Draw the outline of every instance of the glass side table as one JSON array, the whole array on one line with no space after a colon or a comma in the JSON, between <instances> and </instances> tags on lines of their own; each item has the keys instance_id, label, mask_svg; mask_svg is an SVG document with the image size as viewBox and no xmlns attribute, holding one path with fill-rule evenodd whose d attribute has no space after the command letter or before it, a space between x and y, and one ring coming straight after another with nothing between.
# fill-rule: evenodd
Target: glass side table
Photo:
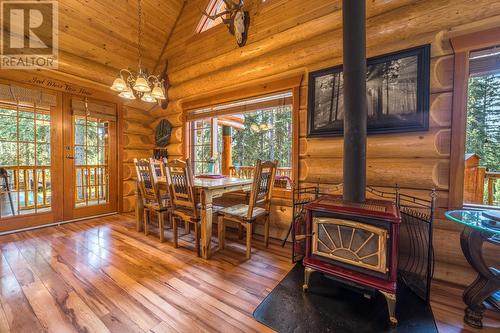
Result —
<instances>
[{"instance_id":1,"label":"glass side table","mask_svg":"<svg viewBox=\"0 0 500 333\"><path fill-rule=\"evenodd\" d=\"M450 220L464 225L464 229L461 234L461 247L464 255L469 263L479 275L472 284L466 288L463 294L463 299L466 306L464 320L468 325L478 328L482 328L482 319L485 308L484 302L488 302L495 310L500 311L500 269L493 267L488 267L484 260L482 253L482 244L486 242L496 245L500 245L500 211L458 210L453 210L445 213L446 218Z\"/></svg>"}]
</instances>

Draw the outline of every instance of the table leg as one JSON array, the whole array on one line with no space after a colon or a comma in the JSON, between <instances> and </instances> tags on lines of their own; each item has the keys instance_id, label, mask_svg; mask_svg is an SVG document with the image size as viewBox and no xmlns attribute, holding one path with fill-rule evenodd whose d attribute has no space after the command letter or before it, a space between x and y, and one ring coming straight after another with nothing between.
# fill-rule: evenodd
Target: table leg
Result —
<instances>
[{"instance_id":1,"label":"table leg","mask_svg":"<svg viewBox=\"0 0 500 333\"><path fill-rule=\"evenodd\" d=\"M464 321L472 327L481 328L483 313L485 309L483 302L494 293L500 289L500 275L490 269L484 260L482 253L482 245L489 237L479 230L466 227L461 234L461 245L464 255L469 263L478 274L476 280L464 290L463 299L467 307L465 311Z\"/></svg>"},{"instance_id":2,"label":"table leg","mask_svg":"<svg viewBox=\"0 0 500 333\"><path fill-rule=\"evenodd\" d=\"M136 193L136 207L135 211L136 219L136 230L140 233L143 229L144 223L144 209L143 200L139 186L138 182L136 185L137 186Z\"/></svg>"},{"instance_id":3,"label":"table leg","mask_svg":"<svg viewBox=\"0 0 500 333\"><path fill-rule=\"evenodd\" d=\"M212 192L209 190L200 190L201 208L200 212L201 214L201 249L203 259L208 259L210 255L212 228Z\"/></svg>"}]
</instances>

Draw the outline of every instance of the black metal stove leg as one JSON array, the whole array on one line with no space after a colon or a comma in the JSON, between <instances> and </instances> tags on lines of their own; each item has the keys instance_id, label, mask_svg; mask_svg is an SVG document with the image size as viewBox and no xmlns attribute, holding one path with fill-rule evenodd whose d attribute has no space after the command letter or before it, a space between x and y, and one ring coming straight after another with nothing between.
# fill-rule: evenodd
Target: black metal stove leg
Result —
<instances>
[{"instance_id":1,"label":"black metal stove leg","mask_svg":"<svg viewBox=\"0 0 500 333\"><path fill-rule=\"evenodd\" d=\"M386 300L388 308L389 316L390 323L391 327L396 327L398 323L395 312L396 304L396 294L384 292L385 291L380 291L384 296Z\"/></svg>"},{"instance_id":2,"label":"black metal stove leg","mask_svg":"<svg viewBox=\"0 0 500 333\"><path fill-rule=\"evenodd\" d=\"M306 292L307 292L309 285L310 276L313 271L314 273L314 269L307 267L304 270L304 278L303 291Z\"/></svg>"}]
</instances>

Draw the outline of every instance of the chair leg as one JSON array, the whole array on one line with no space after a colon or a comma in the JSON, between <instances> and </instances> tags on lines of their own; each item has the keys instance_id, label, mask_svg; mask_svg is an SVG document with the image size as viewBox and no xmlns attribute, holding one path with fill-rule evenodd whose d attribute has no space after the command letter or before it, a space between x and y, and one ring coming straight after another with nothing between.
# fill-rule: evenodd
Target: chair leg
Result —
<instances>
[{"instance_id":1,"label":"chair leg","mask_svg":"<svg viewBox=\"0 0 500 333\"><path fill-rule=\"evenodd\" d=\"M160 242L163 243L164 241L164 212L159 212L158 215L159 230Z\"/></svg>"},{"instance_id":2,"label":"chair leg","mask_svg":"<svg viewBox=\"0 0 500 333\"><path fill-rule=\"evenodd\" d=\"M146 236L149 235L149 211L150 210L146 209L144 211L144 217L143 221L144 225L144 233Z\"/></svg>"},{"instance_id":3,"label":"chair leg","mask_svg":"<svg viewBox=\"0 0 500 333\"><path fill-rule=\"evenodd\" d=\"M252 230L252 223L248 223L250 222L246 223L246 258L249 259L250 259L251 255L251 248Z\"/></svg>"},{"instance_id":4,"label":"chair leg","mask_svg":"<svg viewBox=\"0 0 500 333\"><path fill-rule=\"evenodd\" d=\"M200 245L200 225L199 223L195 223L194 225L195 237L195 245L197 253L198 258L199 257L201 256Z\"/></svg>"},{"instance_id":5,"label":"chair leg","mask_svg":"<svg viewBox=\"0 0 500 333\"><path fill-rule=\"evenodd\" d=\"M219 215L218 218L218 235L219 245L219 249L224 249L225 247L225 232L224 217L223 215Z\"/></svg>"},{"instance_id":6,"label":"chair leg","mask_svg":"<svg viewBox=\"0 0 500 333\"><path fill-rule=\"evenodd\" d=\"M265 219L265 243L266 249L269 245L269 233L270 221L270 217L268 214Z\"/></svg>"},{"instance_id":7,"label":"chair leg","mask_svg":"<svg viewBox=\"0 0 500 333\"><path fill-rule=\"evenodd\" d=\"M190 232L190 223L187 222L187 221L183 221L185 222L185 230L186 234L189 234Z\"/></svg>"},{"instance_id":8,"label":"chair leg","mask_svg":"<svg viewBox=\"0 0 500 333\"><path fill-rule=\"evenodd\" d=\"M177 248L178 248L178 221L177 217L173 217L172 220L173 233L174 247Z\"/></svg>"},{"instance_id":9,"label":"chair leg","mask_svg":"<svg viewBox=\"0 0 500 333\"><path fill-rule=\"evenodd\" d=\"M166 216L165 225L165 230L167 230L171 228L171 216L169 211L167 211L165 212Z\"/></svg>"},{"instance_id":10,"label":"chair leg","mask_svg":"<svg viewBox=\"0 0 500 333\"><path fill-rule=\"evenodd\" d=\"M243 226L240 224L238 224L238 237L240 240L243 239Z\"/></svg>"}]
</instances>

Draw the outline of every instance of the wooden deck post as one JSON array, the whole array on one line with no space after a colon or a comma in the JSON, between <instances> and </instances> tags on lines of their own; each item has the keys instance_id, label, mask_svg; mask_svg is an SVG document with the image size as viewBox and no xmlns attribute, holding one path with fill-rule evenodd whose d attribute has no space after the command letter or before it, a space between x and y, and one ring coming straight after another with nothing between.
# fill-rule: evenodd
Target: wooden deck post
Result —
<instances>
[{"instance_id":1,"label":"wooden deck post","mask_svg":"<svg viewBox=\"0 0 500 333\"><path fill-rule=\"evenodd\" d=\"M225 175L230 175L230 169L232 162L232 128L229 126L223 126L222 128L223 140L222 163L222 174Z\"/></svg>"}]
</instances>

